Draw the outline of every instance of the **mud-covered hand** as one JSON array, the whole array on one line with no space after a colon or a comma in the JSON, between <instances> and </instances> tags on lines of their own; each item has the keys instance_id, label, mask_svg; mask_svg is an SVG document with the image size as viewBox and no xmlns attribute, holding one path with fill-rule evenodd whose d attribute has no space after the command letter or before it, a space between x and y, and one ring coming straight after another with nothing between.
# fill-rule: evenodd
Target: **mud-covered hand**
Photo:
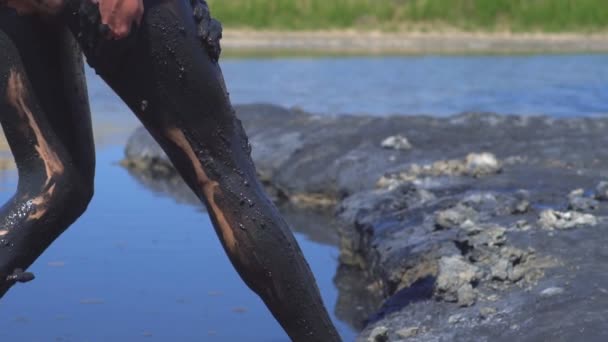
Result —
<instances>
[{"instance_id":1,"label":"mud-covered hand","mask_svg":"<svg viewBox=\"0 0 608 342\"><path fill-rule=\"evenodd\" d=\"M220 41L222 37L222 26L219 21L211 17L210 11L208 5L205 0L190 0L192 6L194 18L197 26L197 36L198 38L206 48L211 59L217 62L221 53L221 48Z\"/></svg>"},{"instance_id":2,"label":"mud-covered hand","mask_svg":"<svg viewBox=\"0 0 608 342\"><path fill-rule=\"evenodd\" d=\"M135 23L140 24L143 16L144 10L143 0L93 0L94 3L98 3L102 21L109 29L109 38L118 39L126 37L129 33L133 24Z\"/></svg>"}]
</instances>

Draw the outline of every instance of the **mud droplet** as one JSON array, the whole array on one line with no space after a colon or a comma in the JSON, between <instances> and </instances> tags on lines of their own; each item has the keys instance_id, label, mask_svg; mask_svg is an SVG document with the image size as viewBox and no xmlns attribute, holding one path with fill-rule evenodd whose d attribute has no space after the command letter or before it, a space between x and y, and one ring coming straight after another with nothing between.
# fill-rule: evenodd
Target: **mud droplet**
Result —
<instances>
[{"instance_id":1,"label":"mud droplet","mask_svg":"<svg viewBox=\"0 0 608 342\"><path fill-rule=\"evenodd\" d=\"M14 270L13 274L7 276L6 280L9 281L13 281L23 283L25 283L33 280L36 277L30 272L24 272L23 269L18 268Z\"/></svg>"},{"instance_id":2,"label":"mud droplet","mask_svg":"<svg viewBox=\"0 0 608 342\"><path fill-rule=\"evenodd\" d=\"M141 104L141 108L142 112L145 112L148 106L148 101L146 100L142 100Z\"/></svg>"},{"instance_id":3,"label":"mud droplet","mask_svg":"<svg viewBox=\"0 0 608 342\"><path fill-rule=\"evenodd\" d=\"M240 222L239 227L241 230L246 230L245 226L241 223Z\"/></svg>"}]
</instances>

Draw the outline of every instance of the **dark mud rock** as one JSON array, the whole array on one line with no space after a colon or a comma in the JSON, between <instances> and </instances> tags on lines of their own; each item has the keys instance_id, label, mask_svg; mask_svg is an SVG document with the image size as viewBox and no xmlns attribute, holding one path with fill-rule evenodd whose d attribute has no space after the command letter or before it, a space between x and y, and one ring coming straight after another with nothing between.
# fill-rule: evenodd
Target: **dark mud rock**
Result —
<instances>
[{"instance_id":1,"label":"dark mud rock","mask_svg":"<svg viewBox=\"0 0 608 342\"><path fill-rule=\"evenodd\" d=\"M520 177L509 168L500 173L466 184L445 182L442 187L430 190L434 199L415 207L399 211L399 215L386 210L382 215L359 214L357 222L365 222L365 230L355 224L340 228L354 234L351 239L359 242L357 253L361 263L384 285L388 303L429 275L434 277L432 296L425 300L407 301L374 317L361 335L362 342L377 324L386 328L389 340L401 340L400 331L412 326L425 328L416 334L415 341L526 341L571 339L580 334L577 325L584 325L588 331L582 334L591 340L601 339L608 332L604 326L608 321L603 314L608 300L590 301L585 297L592 294L598 300L604 287L608 285L608 277L594 273L596 269L608 270L608 266L599 261L608 250L608 239L602 231L608 227L593 215L574 211L568 212L558 211L570 203L569 188L576 184L592 188L595 181L592 177L565 172L559 177L550 174L555 170L532 166ZM552 179L539 188L528 182L528 176L537 179ZM563 328L554 310L560 311L570 319ZM607 215L608 209L600 205L593 212L597 215ZM514 210L523 200L527 201L526 210ZM537 211L536 206L540 204L557 208ZM516 190L522 188L531 189L524 196ZM587 283L588 277L595 278L596 285ZM505 191L504 184L509 184L512 192ZM573 240L586 246L572 246ZM574 312L585 317L584 323ZM390 208L390 204L384 203L383 208ZM550 216L550 220L537 218ZM558 227L569 230L557 231ZM549 227L555 231L541 229Z\"/></svg>"},{"instance_id":2,"label":"dark mud rock","mask_svg":"<svg viewBox=\"0 0 608 342\"><path fill-rule=\"evenodd\" d=\"M598 224L597 218L594 215L581 213L573 211L563 212L552 210L546 210L540 213L539 224L542 228L550 230L556 229L561 230L587 226L594 226Z\"/></svg>"},{"instance_id":3,"label":"dark mud rock","mask_svg":"<svg viewBox=\"0 0 608 342\"><path fill-rule=\"evenodd\" d=\"M477 296L473 288L473 284L479 281L482 276L481 270L477 267L466 261L461 255L456 256L442 257L439 261L439 274L437 278L436 289L437 297L449 302L456 302L461 306L469 306L475 303Z\"/></svg>"},{"instance_id":4,"label":"dark mud rock","mask_svg":"<svg viewBox=\"0 0 608 342\"><path fill-rule=\"evenodd\" d=\"M600 183L608 174L608 118L576 118L564 120L545 117L502 116L491 114L465 114L447 118L416 116L373 117L359 116L321 116L265 105L237 106L237 111L250 137L259 174L280 201L327 198L327 203L336 203L337 225L340 235L341 261L362 274L339 271L340 315L362 330L360 342L378 337L392 341L402 340L404 329L419 327L413 339L417 341L533 341L604 340L608 333L608 298L605 294L608 287L608 223L604 219L608 214L608 183ZM170 165L159 151L149 147L127 149L128 160L155 174L170 174ZM381 141L400 134L414 147L407 150L382 147ZM571 189L583 189L582 195L570 196ZM368 307L358 313L351 310L355 306ZM543 291L551 288L564 289L561 293ZM145 166L163 162L165 166ZM145 163L136 162L144 155Z\"/></svg>"},{"instance_id":5,"label":"dark mud rock","mask_svg":"<svg viewBox=\"0 0 608 342\"><path fill-rule=\"evenodd\" d=\"M396 136L392 136L388 137L381 142L381 146L386 149L400 150L402 151L409 150L413 147L409 141L405 136L401 135L394 135Z\"/></svg>"},{"instance_id":6,"label":"dark mud rock","mask_svg":"<svg viewBox=\"0 0 608 342\"><path fill-rule=\"evenodd\" d=\"M595 210L599 205L598 201L593 198L586 196L584 189L578 189L571 192L568 196L569 201L568 204L568 209L581 212L586 212Z\"/></svg>"},{"instance_id":7,"label":"dark mud rock","mask_svg":"<svg viewBox=\"0 0 608 342\"><path fill-rule=\"evenodd\" d=\"M263 180L267 181L288 197L295 194L322 194L338 199L357 192L373 188L382 176L405 173L422 183L424 176L455 176L484 178L521 163L554 168L574 168L589 165L591 151L595 154L593 167L608 169L608 151L601 149L590 150L587 146L603 146L608 140L604 133L608 119L581 119L559 120L543 117L500 116L492 114L465 114L448 118L437 118L422 116L397 116L384 118L361 116L320 116L270 105L236 106L237 114L242 121L253 145L253 158ZM130 140L126 150L126 160L131 161L151 161L170 165L166 157L151 140L143 137L146 133L139 131ZM402 135L415 147L406 153L384 148L378 143L387 138Z\"/></svg>"},{"instance_id":8,"label":"dark mud rock","mask_svg":"<svg viewBox=\"0 0 608 342\"><path fill-rule=\"evenodd\" d=\"M458 227L464 224L468 221L471 222L476 220L477 211L467 206L463 205L458 205L454 207L445 210L437 211L435 218L435 224L438 229L447 229L451 228Z\"/></svg>"},{"instance_id":9,"label":"dark mud rock","mask_svg":"<svg viewBox=\"0 0 608 342\"><path fill-rule=\"evenodd\" d=\"M370 334L370 335L367 340L369 342L387 342L389 341L388 334L388 328L387 328L383 326L378 326L374 328Z\"/></svg>"},{"instance_id":10,"label":"dark mud rock","mask_svg":"<svg viewBox=\"0 0 608 342\"><path fill-rule=\"evenodd\" d=\"M580 196L569 197L568 209L581 212L592 211L596 209L599 205L597 201L591 198L584 197Z\"/></svg>"},{"instance_id":11,"label":"dark mud rock","mask_svg":"<svg viewBox=\"0 0 608 342\"><path fill-rule=\"evenodd\" d=\"M363 329L368 319L375 314L382 305L385 298L383 293L375 291L374 279L370 278L365 270L355 267L341 265L338 269L334 279L334 283L338 290L338 298L335 307L335 311L336 315L339 319L348 323L355 329L359 331Z\"/></svg>"},{"instance_id":12,"label":"dark mud rock","mask_svg":"<svg viewBox=\"0 0 608 342\"><path fill-rule=\"evenodd\" d=\"M608 201L608 181L600 181L595 190L595 198L600 201Z\"/></svg>"}]
</instances>

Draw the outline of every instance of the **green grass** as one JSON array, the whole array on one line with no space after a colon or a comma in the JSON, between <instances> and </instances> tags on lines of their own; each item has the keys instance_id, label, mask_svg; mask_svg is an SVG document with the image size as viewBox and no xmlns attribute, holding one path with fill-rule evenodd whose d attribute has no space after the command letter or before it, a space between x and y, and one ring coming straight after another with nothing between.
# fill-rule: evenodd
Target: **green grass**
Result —
<instances>
[{"instance_id":1,"label":"green grass","mask_svg":"<svg viewBox=\"0 0 608 342\"><path fill-rule=\"evenodd\" d=\"M426 30L441 29L457 29L471 31L501 31L508 30L516 32L581 32L608 31L608 0L208 0L212 13L228 27L263 29L300 30L345 29L351 28L393 30L422 29Z\"/></svg>"}]
</instances>

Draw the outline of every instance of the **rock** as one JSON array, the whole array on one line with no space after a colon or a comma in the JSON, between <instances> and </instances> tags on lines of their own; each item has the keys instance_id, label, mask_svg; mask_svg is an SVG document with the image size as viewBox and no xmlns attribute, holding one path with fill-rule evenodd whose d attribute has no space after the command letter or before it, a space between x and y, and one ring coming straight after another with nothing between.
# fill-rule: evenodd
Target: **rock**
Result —
<instances>
[{"instance_id":1,"label":"rock","mask_svg":"<svg viewBox=\"0 0 608 342\"><path fill-rule=\"evenodd\" d=\"M384 326L381 326L374 328L370 334L367 340L369 342L385 342L389 341L388 336L388 328Z\"/></svg>"},{"instance_id":2,"label":"rock","mask_svg":"<svg viewBox=\"0 0 608 342\"><path fill-rule=\"evenodd\" d=\"M465 317L461 314L455 314L450 316L449 315L448 322L449 324L453 325L461 322L465 320Z\"/></svg>"},{"instance_id":3,"label":"rock","mask_svg":"<svg viewBox=\"0 0 608 342\"><path fill-rule=\"evenodd\" d=\"M480 225L475 231L469 230L469 234L472 233L477 233L472 236L469 239L472 243L474 247L485 246L491 247L498 246L502 246L506 241L506 229L502 227L497 225L490 224L488 225Z\"/></svg>"},{"instance_id":4,"label":"rock","mask_svg":"<svg viewBox=\"0 0 608 342\"><path fill-rule=\"evenodd\" d=\"M595 193L595 198L600 201L608 201L608 181L602 181L596 186Z\"/></svg>"},{"instance_id":5,"label":"rock","mask_svg":"<svg viewBox=\"0 0 608 342\"><path fill-rule=\"evenodd\" d=\"M577 189L573 191L568 195L569 202L568 205L568 209L571 210L582 212L594 210L598 207L599 204L597 200L590 198L584 196L584 189Z\"/></svg>"},{"instance_id":6,"label":"rock","mask_svg":"<svg viewBox=\"0 0 608 342\"><path fill-rule=\"evenodd\" d=\"M436 289L436 296L441 299L451 302L457 302L462 306L468 306L473 304L476 299L476 294L471 284L480 279L480 269L466 261L460 256L452 256L450 257L442 257L439 262L439 274L437 278Z\"/></svg>"},{"instance_id":7,"label":"rock","mask_svg":"<svg viewBox=\"0 0 608 342\"><path fill-rule=\"evenodd\" d=\"M419 188L411 183L402 183L393 188L385 189L377 189L360 192L354 195L344 198L336 210L337 216L346 222L354 223L361 213L371 214L378 213L383 213L419 207L435 199L435 197L431 192Z\"/></svg>"},{"instance_id":8,"label":"rock","mask_svg":"<svg viewBox=\"0 0 608 342\"><path fill-rule=\"evenodd\" d=\"M563 288L559 287L550 287L545 289L540 292L541 297L546 297L544 298L552 297L560 295L562 295L565 291Z\"/></svg>"},{"instance_id":9,"label":"rock","mask_svg":"<svg viewBox=\"0 0 608 342\"><path fill-rule=\"evenodd\" d=\"M529 201L524 199L524 200L519 201L515 206L512 211L513 214L523 214L527 213L530 209L531 205Z\"/></svg>"},{"instance_id":10,"label":"rock","mask_svg":"<svg viewBox=\"0 0 608 342\"><path fill-rule=\"evenodd\" d=\"M471 284L465 284L459 288L457 292L458 302L457 302L459 306L463 307L467 307L472 305L475 304L476 298L477 300L477 295Z\"/></svg>"},{"instance_id":11,"label":"rock","mask_svg":"<svg viewBox=\"0 0 608 342\"><path fill-rule=\"evenodd\" d=\"M401 150L408 150L412 148L412 146L406 137L402 135L394 135L396 136L392 136L388 137L382 141L381 146L382 147L386 149Z\"/></svg>"},{"instance_id":12,"label":"rock","mask_svg":"<svg viewBox=\"0 0 608 342\"><path fill-rule=\"evenodd\" d=\"M509 274L512 269L512 265L510 261L506 259L500 259L491 269L491 275L493 279L504 281L508 279L509 278Z\"/></svg>"},{"instance_id":13,"label":"rock","mask_svg":"<svg viewBox=\"0 0 608 342\"><path fill-rule=\"evenodd\" d=\"M497 313L497 309L493 307L482 307L481 309L480 307L479 313L481 318L484 319L488 318L496 314Z\"/></svg>"},{"instance_id":14,"label":"rock","mask_svg":"<svg viewBox=\"0 0 608 342\"><path fill-rule=\"evenodd\" d=\"M420 328L416 326L417 327L410 327L401 329L395 332L398 337L406 339L409 338L416 336L420 333L421 329Z\"/></svg>"},{"instance_id":15,"label":"rock","mask_svg":"<svg viewBox=\"0 0 608 342\"><path fill-rule=\"evenodd\" d=\"M495 174L501 171L501 165L497 158L493 154L485 152L486 153L472 153L466 156L465 162L467 173L471 176L478 177L488 175Z\"/></svg>"},{"instance_id":16,"label":"rock","mask_svg":"<svg viewBox=\"0 0 608 342\"><path fill-rule=\"evenodd\" d=\"M509 270L508 279L513 283L514 283L518 282L523 279L526 274L530 271L529 267L526 266L528 265L516 265Z\"/></svg>"},{"instance_id":17,"label":"rock","mask_svg":"<svg viewBox=\"0 0 608 342\"><path fill-rule=\"evenodd\" d=\"M568 209L580 212L583 212L595 210L599 204L597 200L591 198L581 197L570 197L569 200Z\"/></svg>"},{"instance_id":18,"label":"rock","mask_svg":"<svg viewBox=\"0 0 608 342\"><path fill-rule=\"evenodd\" d=\"M459 204L452 208L437 212L435 218L435 224L437 228L442 229L446 229L458 227L467 221L472 221L476 219L477 215L476 211L469 207Z\"/></svg>"},{"instance_id":19,"label":"rock","mask_svg":"<svg viewBox=\"0 0 608 342\"><path fill-rule=\"evenodd\" d=\"M466 176L478 178L495 174L500 173L502 169L501 164L492 153L470 153L463 159L437 160L430 164L420 165L416 163L410 164L408 169L386 173L376 183L378 187L387 187L393 184L403 182L416 182L423 183L425 177L462 177Z\"/></svg>"},{"instance_id":20,"label":"rock","mask_svg":"<svg viewBox=\"0 0 608 342\"><path fill-rule=\"evenodd\" d=\"M596 204L586 199L608 201L608 182L598 184L593 197L576 190L571 209L563 213L553 211L536 220L531 213L534 208L562 207L565 192L600 182L608 169L608 150L589 146L608 146L608 118L570 118L566 120L539 116L502 116L490 114L470 113L447 118L419 116L372 117L363 115L323 116L266 105L235 107L253 146L252 155L261 178L279 201L288 201L301 195L320 194L337 202L340 221L319 225L319 230L334 234L333 226L340 230L341 252L351 253L350 262L372 279L369 284L361 274L345 281L339 291L340 318L363 331L359 339L364 342L376 327L383 327L387 333L374 333L382 339L401 339L395 331L416 324L424 327L424 335L411 338L427 341L467 341L604 340L606 333L605 309L608 305L608 296L598 295L603 282L607 223L592 216L574 216ZM138 174L146 168L163 177L175 173L165 166L150 166L150 161L166 161L163 152L144 146L136 153L150 157L132 171ZM405 154L397 150L380 148L379 142L399 131L417 144ZM560 284L566 278L574 290L548 300L540 300L542 289L536 287L541 276L543 284ZM545 221L542 227L576 226L585 223L597 222L599 229L582 229L566 234L547 234L530 229ZM446 258L453 258L478 272L462 281L455 275L446 276ZM493 313L458 306L471 303L472 293L477 303L490 303L501 315L489 321L479 317ZM463 220L456 211L438 220L439 212L459 206L470 207L476 213ZM346 300L343 294L356 283L366 283ZM608 217L608 206L598 205L596 217ZM496 155L470 155L470 151L492 151ZM391 303L386 311L372 311L382 303ZM376 318L362 327L361 322L371 315ZM520 197L518 189L527 189Z\"/></svg>"},{"instance_id":21,"label":"rock","mask_svg":"<svg viewBox=\"0 0 608 342\"><path fill-rule=\"evenodd\" d=\"M556 229L561 230L569 229L586 226L594 226L598 224L597 218L590 214L585 214L573 211L565 212L561 212L549 209L540 213L539 224L542 228L550 230Z\"/></svg>"},{"instance_id":22,"label":"rock","mask_svg":"<svg viewBox=\"0 0 608 342\"><path fill-rule=\"evenodd\" d=\"M531 208L531 204L529 200L530 194L527 190L519 189L514 195L516 202L514 206L511 211L512 214L526 214Z\"/></svg>"},{"instance_id":23,"label":"rock","mask_svg":"<svg viewBox=\"0 0 608 342\"><path fill-rule=\"evenodd\" d=\"M519 230L522 231L526 231L532 228L530 223L526 220L519 220L515 222L515 224L514 228Z\"/></svg>"}]
</instances>

